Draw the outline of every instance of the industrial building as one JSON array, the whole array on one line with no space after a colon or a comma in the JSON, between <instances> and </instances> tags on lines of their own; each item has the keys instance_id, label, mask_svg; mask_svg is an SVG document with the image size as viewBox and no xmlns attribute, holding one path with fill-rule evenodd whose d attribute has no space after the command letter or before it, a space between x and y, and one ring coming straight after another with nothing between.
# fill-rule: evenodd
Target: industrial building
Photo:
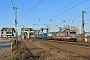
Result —
<instances>
[{"instance_id":1,"label":"industrial building","mask_svg":"<svg viewBox=\"0 0 90 60\"><path fill-rule=\"evenodd\" d=\"M13 28L2 28L1 31L1 37L14 37L14 35L15 29Z\"/></svg>"},{"instance_id":2,"label":"industrial building","mask_svg":"<svg viewBox=\"0 0 90 60\"><path fill-rule=\"evenodd\" d=\"M21 38L30 38L30 36L34 35L34 29L32 28L21 28Z\"/></svg>"}]
</instances>

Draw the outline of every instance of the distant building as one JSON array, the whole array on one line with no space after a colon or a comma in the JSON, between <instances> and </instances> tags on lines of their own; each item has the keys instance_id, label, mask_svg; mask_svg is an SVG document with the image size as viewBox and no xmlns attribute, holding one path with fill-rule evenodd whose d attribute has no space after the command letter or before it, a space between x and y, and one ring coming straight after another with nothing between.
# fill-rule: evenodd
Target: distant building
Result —
<instances>
[{"instance_id":1,"label":"distant building","mask_svg":"<svg viewBox=\"0 0 90 60\"><path fill-rule=\"evenodd\" d=\"M15 29L13 28L2 28L1 31L1 37L13 37L14 35Z\"/></svg>"},{"instance_id":2,"label":"distant building","mask_svg":"<svg viewBox=\"0 0 90 60\"><path fill-rule=\"evenodd\" d=\"M21 38L29 38L33 36L34 34L34 29L32 28L21 28Z\"/></svg>"}]
</instances>

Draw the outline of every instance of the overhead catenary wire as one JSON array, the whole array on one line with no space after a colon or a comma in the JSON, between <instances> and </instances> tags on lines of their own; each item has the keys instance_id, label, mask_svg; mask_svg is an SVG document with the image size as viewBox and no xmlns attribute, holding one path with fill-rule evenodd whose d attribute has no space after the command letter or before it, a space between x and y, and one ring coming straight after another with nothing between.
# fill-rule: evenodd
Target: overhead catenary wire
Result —
<instances>
[{"instance_id":1,"label":"overhead catenary wire","mask_svg":"<svg viewBox=\"0 0 90 60\"><path fill-rule=\"evenodd\" d=\"M57 15L50 19L53 19L66 12L78 6L87 1L88 0L85 0L72 7L68 9Z\"/></svg>"},{"instance_id":2,"label":"overhead catenary wire","mask_svg":"<svg viewBox=\"0 0 90 60\"><path fill-rule=\"evenodd\" d=\"M71 2L62 8L55 12L50 15L50 16L53 15L58 12L64 9L75 2L77 0L75 0ZM48 21L49 20L45 21L44 23ZM50 18L50 20L51 20L51 19Z\"/></svg>"},{"instance_id":3,"label":"overhead catenary wire","mask_svg":"<svg viewBox=\"0 0 90 60\"><path fill-rule=\"evenodd\" d=\"M72 7L66 10L65 10L61 13L57 15L50 19L53 21L56 21L51 19L53 19L57 17L70 10L78 6L87 1L88 0L85 0ZM82 15L77 16L80 17Z\"/></svg>"},{"instance_id":4,"label":"overhead catenary wire","mask_svg":"<svg viewBox=\"0 0 90 60\"><path fill-rule=\"evenodd\" d=\"M67 17L71 15L71 16L76 14L82 11L83 10L79 10L79 11L72 13L63 17L57 19L55 20L59 20L65 17ZM82 16L80 13L79 15L72 18L73 20ZM86 7L88 8L82 9L85 10L90 9L90 7ZM86 14L89 14L90 12L86 12ZM55 21L54 19L53 21Z\"/></svg>"},{"instance_id":5,"label":"overhead catenary wire","mask_svg":"<svg viewBox=\"0 0 90 60\"><path fill-rule=\"evenodd\" d=\"M76 0L75 0L71 2L62 8L50 15L53 15L58 12L64 9L70 5L74 3L75 3Z\"/></svg>"},{"instance_id":6,"label":"overhead catenary wire","mask_svg":"<svg viewBox=\"0 0 90 60\"><path fill-rule=\"evenodd\" d=\"M78 6L87 1L88 0L85 0L81 2L70 8L66 10L65 10L59 14L55 16L52 18L51 19L53 22L53 19L59 16L72 9ZM44 22L45 24L48 20ZM50 21L49 20L49 22L50 22Z\"/></svg>"},{"instance_id":7,"label":"overhead catenary wire","mask_svg":"<svg viewBox=\"0 0 90 60\"><path fill-rule=\"evenodd\" d=\"M54 21L53 19L52 21ZM13 3L12 4L13 6ZM66 10L65 9L65 11L66 11ZM50 20L49 19L49 21L50 21Z\"/></svg>"},{"instance_id":8,"label":"overhead catenary wire","mask_svg":"<svg viewBox=\"0 0 90 60\"><path fill-rule=\"evenodd\" d=\"M34 7L30 8L30 10L23 16L21 20L27 16L30 12L42 2L42 0L38 1L40 2L37 1L36 3L37 3ZM14 7L13 0L11 0L13 9L14 9ZM19 24L19 21L18 24L20 25L22 24ZM15 14L15 11L14 12Z\"/></svg>"},{"instance_id":9,"label":"overhead catenary wire","mask_svg":"<svg viewBox=\"0 0 90 60\"><path fill-rule=\"evenodd\" d=\"M35 8L43 1L41 0L32 8L23 16L21 20L24 18Z\"/></svg>"},{"instance_id":10,"label":"overhead catenary wire","mask_svg":"<svg viewBox=\"0 0 90 60\"><path fill-rule=\"evenodd\" d=\"M26 13L22 13L23 15L21 18L29 11L41 0L39 0L35 2L33 6L32 4L32 7L31 7L24 12Z\"/></svg>"},{"instance_id":11,"label":"overhead catenary wire","mask_svg":"<svg viewBox=\"0 0 90 60\"><path fill-rule=\"evenodd\" d=\"M79 15L73 18L74 19L75 19L82 16L82 14ZM83 9L84 11L88 9L90 9L90 7L86 7L88 8ZM80 11L79 11L75 13L71 14L72 15L82 11L81 9ZM84 14L89 14L90 12L85 11L87 12ZM70 15L66 15L69 16L70 16Z\"/></svg>"},{"instance_id":12,"label":"overhead catenary wire","mask_svg":"<svg viewBox=\"0 0 90 60\"><path fill-rule=\"evenodd\" d=\"M73 18L74 19L78 18L82 16L82 14L79 15ZM85 15L90 14L90 12L84 11L86 12ZM90 8L90 7L87 8L83 10L86 10ZM76 24L78 22L77 20ZM87 20L86 18L85 20ZM79 19L79 21L80 21L80 20Z\"/></svg>"},{"instance_id":13,"label":"overhead catenary wire","mask_svg":"<svg viewBox=\"0 0 90 60\"><path fill-rule=\"evenodd\" d=\"M65 17L67 17L71 15L71 16L77 14L77 13L81 13L82 10L85 10L90 9L90 7L86 7L88 8L85 8L81 10L75 12L65 16L57 19L55 20L59 20ZM74 20L77 18L81 17L83 15L79 14L78 16L73 17L73 21ZM89 14L90 12L90 11L88 11L84 14ZM55 21L54 19L53 21Z\"/></svg>"},{"instance_id":14,"label":"overhead catenary wire","mask_svg":"<svg viewBox=\"0 0 90 60\"><path fill-rule=\"evenodd\" d=\"M82 11L83 10L85 10L90 9L90 7L86 7L88 8L85 8L81 10L75 12L65 16L57 19L56 20L62 19L62 18L74 15ZM54 19L53 21L55 21Z\"/></svg>"},{"instance_id":15,"label":"overhead catenary wire","mask_svg":"<svg viewBox=\"0 0 90 60\"><path fill-rule=\"evenodd\" d=\"M31 9L30 7L26 12L28 12L33 8L33 6L34 6L35 6L36 3L37 4L37 3L41 1L39 0L36 2L35 3L35 4L33 5ZM20 24L18 21L18 25L20 26L24 24ZM26 13L22 18L21 20L25 17Z\"/></svg>"}]
</instances>

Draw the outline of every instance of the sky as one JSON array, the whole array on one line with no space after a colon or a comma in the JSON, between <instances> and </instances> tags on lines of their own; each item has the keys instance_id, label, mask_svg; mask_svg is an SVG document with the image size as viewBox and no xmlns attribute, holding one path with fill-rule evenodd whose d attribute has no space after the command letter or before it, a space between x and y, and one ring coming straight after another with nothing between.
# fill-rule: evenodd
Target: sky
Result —
<instances>
[{"instance_id":1,"label":"sky","mask_svg":"<svg viewBox=\"0 0 90 60\"><path fill-rule=\"evenodd\" d=\"M84 19L85 23L85 31L86 31L90 32L90 27L89 29L90 23L90 0L14 0L10 1L12 0L0 0L0 29L2 29L4 27L13 27L14 29L15 25L15 14L14 14L13 6L15 7L19 8L17 10L18 29L18 30L20 34L20 27L21 29L24 25L27 28L32 28L36 29L45 28L48 26L50 27L50 31L58 31L58 27L63 27L64 25L68 25L75 26L80 29L81 32L82 16L82 11L85 11ZM12 7L12 1L13 1L13 5ZM64 21L66 22L63 22Z\"/></svg>"}]
</instances>

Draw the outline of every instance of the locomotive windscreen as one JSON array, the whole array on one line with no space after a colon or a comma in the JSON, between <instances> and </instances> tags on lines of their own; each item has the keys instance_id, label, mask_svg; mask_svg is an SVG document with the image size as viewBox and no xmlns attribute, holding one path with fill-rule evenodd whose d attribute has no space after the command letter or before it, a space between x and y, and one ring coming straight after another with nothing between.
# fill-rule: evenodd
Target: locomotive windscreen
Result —
<instances>
[{"instance_id":1,"label":"locomotive windscreen","mask_svg":"<svg viewBox=\"0 0 90 60\"><path fill-rule=\"evenodd\" d=\"M76 32L70 32L70 34L76 34Z\"/></svg>"}]
</instances>

